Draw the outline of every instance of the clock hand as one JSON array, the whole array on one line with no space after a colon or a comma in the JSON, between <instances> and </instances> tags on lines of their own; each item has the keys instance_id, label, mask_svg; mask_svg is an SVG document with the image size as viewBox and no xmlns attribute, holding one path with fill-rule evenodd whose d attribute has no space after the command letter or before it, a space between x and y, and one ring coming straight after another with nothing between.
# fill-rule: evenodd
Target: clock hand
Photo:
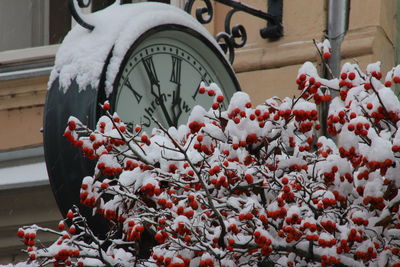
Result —
<instances>
[{"instance_id":1,"label":"clock hand","mask_svg":"<svg viewBox=\"0 0 400 267\"><path fill-rule=\"evenodd\" d=\"M158 83L152 85L152 91L151 93L156 97L157 101L160 106L167 121L168 126L174 126L174 122L169 115L168 111L165 105L163 96L160 92L160 86ZM159 94L154 93L153 87L157 87Z\"/></svg>"},{"instance_id":2,"label":"clock hand","mask_svg":"<svg viewBox=\"0 0 400 267\"><path fill-rule=\"evenodd\" d=\"M163 94L161 94L160 86L156 71L152 57L153 56L144 57L142 61L149 79L150 81L151 89L151 93L156 99L158 104L160 105L168 124L168 126L172 126L173 125L173 121L172 121L166 108L164 103Z\"/></svg>"},{"instance_id":3,"label":"clock hand","mask_svg":"<svg viewBox=\"0 0 400 267\"><path fill-rule=\"evenodd\" d=\"M179 118L182 112L181 105L181 100L182 100L180 95L181 78L181 67L182 59L174 55L172 55L172 70L171 74L170 81L176 84L176 88L174 92L173 91L172 111L174 119L175 127L179 126L178 125Z\"/></svg>"},{"instance_id":4,"label":"clock hand","mask_svg":"<svg viewBox=\"0 0 400 267\"><path fill-rule=\"evenodd\" d=\"M173 93L172 110L175 127L179 126L178 125L179 117L180 117L182 112L181 103L182 99L180 96L180 84L178 84L176 89Z\"/></svg>"}]
</instances>

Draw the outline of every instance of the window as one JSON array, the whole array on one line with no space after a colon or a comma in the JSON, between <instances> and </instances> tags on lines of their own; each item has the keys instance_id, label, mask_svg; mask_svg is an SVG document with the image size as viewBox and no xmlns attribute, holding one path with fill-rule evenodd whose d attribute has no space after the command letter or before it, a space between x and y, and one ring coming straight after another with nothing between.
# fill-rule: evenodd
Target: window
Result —
<instances>
[{"instance_id":1,"label":"window","mask_svg":"<svg viewBox=\"0 0 400 267\"><path fill-rule=\"evenodd\" d=\"M0 51L13 50L61 43L63 39L70 29L72 21L68 6L68 0L0 0ZM96 0L92 2L92 11L100 10L115 2L115 0ZM181 6L180 2L184 0L158 0L157 2L169 3ZM122 0L122 3L127 3L140 2L145 0Z\"/></svg>"},{"instance_id":2,"label":"window","mask_svg":"<svg viewBox=\"0 0 400 267\"><path fill-rule=\"evenodd\" d=\"M11 50L55 44L60 43L71 26L71 21L67 5L68 1L52 0L26 0L22 1L8 0L0 0L0 51Z\"/></svg>"}]
</instances>

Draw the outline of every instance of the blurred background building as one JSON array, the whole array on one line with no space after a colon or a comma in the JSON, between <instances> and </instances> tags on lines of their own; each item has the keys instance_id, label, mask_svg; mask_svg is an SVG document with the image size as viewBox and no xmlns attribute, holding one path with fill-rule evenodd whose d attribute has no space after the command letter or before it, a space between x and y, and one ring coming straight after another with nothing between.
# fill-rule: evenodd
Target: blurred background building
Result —
<instances>
[{"instance_id":1,"label":"blurred background building","mask_svg":"<svg viewBox=\"0 0 400 267\"><path fill-rule=\"evenodd\" d=\"M0 264L21 260L25 256L19 252L23 245L16 235L18 227L31 224L36 224L46 227L56 227L61 217L51 192L44 163L41 131L44 105L48 79L59 44L74 23L69 13L67 0L0 0ZM298 69L304 61L320 62L312 40L320 41L326 36L328 27L329 0L303 0L301 1L283 1L283 16L284 36L276 41L270 41L260 38L259 30L266 26L267 22L240 12L234 15L232 26L236 22L244 25L248 34L248 40L246 46L236 52L236 58L233 66L235 70L242 89L250 95L254 103L258 104L267 98L275 95L280 97L291 96L297 93L295 81ZM397 12L400 7L400 0L352 0L344 13L346 21L345 34L331 38L344 37L341 52L342 60L357 62L363 67L372 62L381 60L384 73L398 62L398 33L400 25ZM224 29L225 13L230 9L220 4L214 4L215 18L206 28L214 35ZM266 12L269 0L242 0L241 2ZM89 11L96 11L115 1L105 0L95 0ZM186 0L162 1L182 8ZM50 237L41 235L41 239L44 243Z\"/></svg>"}]
</instances>

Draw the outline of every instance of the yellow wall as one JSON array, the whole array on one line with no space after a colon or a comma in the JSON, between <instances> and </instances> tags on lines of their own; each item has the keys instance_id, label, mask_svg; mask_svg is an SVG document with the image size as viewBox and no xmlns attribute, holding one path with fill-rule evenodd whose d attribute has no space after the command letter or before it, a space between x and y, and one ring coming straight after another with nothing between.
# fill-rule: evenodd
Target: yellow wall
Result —
<instances>
[{"instance_id":1,"label":"yellow wall","mask_svg":"<svg viewBox=\"0 0 400 267\"><path fill-rule=\"evenodd\" d=\"M0 82L0 121L3 127L0 131L0 151L13 149L21 147L41 145L42 141L42 135L40 131L42 124L43 112L48 76L40 76L38 77L14 80Z\"/></svg>"}]
</instances>

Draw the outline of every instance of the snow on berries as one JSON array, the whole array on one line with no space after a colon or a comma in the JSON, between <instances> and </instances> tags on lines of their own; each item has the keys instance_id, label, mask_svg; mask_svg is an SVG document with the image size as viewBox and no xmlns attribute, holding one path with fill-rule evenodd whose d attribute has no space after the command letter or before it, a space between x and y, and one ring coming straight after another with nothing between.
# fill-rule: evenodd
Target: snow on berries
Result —
<instances>
[{"instance_id":1,"label":"snow on berries","mask_svg":"<svg viewBox=\"0 0 400 267\"><path fill-rule=\"evenodd\" d=\"M331 47L330 43L328 39L325 39L323 42L319 43L317 43L317 46L321 53L324 60L327 60L331 58Z\"/></svg>"}]
</instances>

